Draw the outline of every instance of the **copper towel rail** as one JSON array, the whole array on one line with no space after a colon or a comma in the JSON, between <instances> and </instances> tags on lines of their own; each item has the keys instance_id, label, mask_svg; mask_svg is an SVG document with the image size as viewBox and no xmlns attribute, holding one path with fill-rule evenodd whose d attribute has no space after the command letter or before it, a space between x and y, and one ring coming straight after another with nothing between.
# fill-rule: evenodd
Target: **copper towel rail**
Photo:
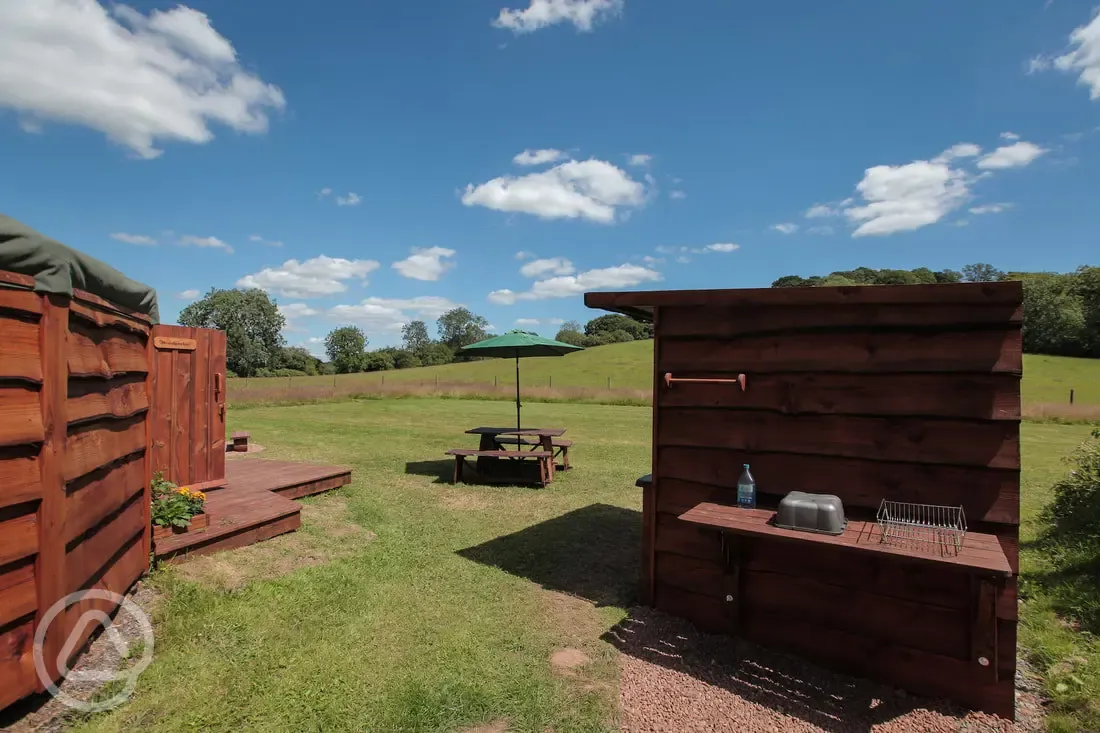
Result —
<instances>
[{"instance_id":1,"label":"copper towel rail","mask_svg":"<svg viewBox=\"0 0 1100 733\"><path fill-rule=\"evenodd\" d=\"M739 383L742 391L746 391L746 375L743 373L738 374L737 379L719 378L674 378L671 373L666 373L664 376L666 387L671 388L674 382L697 383Z\"/></svg>"}]
</instances>

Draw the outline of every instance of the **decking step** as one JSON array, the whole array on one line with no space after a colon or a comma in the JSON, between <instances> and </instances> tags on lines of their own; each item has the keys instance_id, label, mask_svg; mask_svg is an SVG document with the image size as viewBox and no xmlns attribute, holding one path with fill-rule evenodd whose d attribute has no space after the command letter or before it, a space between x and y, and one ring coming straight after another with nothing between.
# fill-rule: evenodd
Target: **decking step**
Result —
<instances>
[{"instance_id":1,"label":"decking step","mask_svg":"<svg viewBox=\"0 0 1100 733\"><path fill-rule=\"evenodd\" d=\"M226 462L226 472L229 491L263 489L276 493L285 498L295 499L328 491L350 483L351 479L351 467L343 466L295 462L256 458L244 458Z\"/></svg>"},{"instance_id":2,"label":"decking step","mask_svg":"<svg viewBox=\"0 0 1100 733\"><path fill-rule=\"evenodd\" d=\"M235 489L232 483L228 489L208 494L205 509L209 517L207 528L175 535L155 543L154 551L157 559L169 562L182 560L186 557L246 546L300 528L300 504L269 491Z\"/></svg>"}]
</instances>

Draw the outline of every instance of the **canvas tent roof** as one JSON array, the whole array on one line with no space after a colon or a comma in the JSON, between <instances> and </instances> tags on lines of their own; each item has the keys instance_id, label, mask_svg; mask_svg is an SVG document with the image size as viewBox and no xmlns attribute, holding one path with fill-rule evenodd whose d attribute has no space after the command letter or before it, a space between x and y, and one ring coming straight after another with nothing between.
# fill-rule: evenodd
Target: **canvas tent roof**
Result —
<instances>
[{"instance_id":1,"label":"canvas tent roof","mask_svg":"<svg viewBox=\"0 0 1100 733\"><path fill-rule=\"evenodd\" d=\"M121 307L148 316L154 324L159 322L159 314L155 290L126 276L109 265L47 237L4 214L0 214L0 269L33 277L35 281L34 291L72 296L74 289L83 290Z\"/></svg>"}]
</instances>

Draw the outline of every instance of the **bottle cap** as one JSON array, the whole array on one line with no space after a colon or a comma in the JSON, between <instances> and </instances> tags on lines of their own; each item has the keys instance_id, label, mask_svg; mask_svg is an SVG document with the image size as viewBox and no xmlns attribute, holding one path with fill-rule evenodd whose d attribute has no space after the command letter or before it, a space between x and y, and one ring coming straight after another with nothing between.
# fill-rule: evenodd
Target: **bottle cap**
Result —
<instances>
[{"instance_id":1,"label":"bottle cap","mask_svg":"<svg viewBox=\"0 0 1100 733\"><path fill-rule=\"evenodd\" d=\"M743 467L747 469L749 468L749 464L745 463L747 464L743 464Z\"/></svg>"}]
</instances>

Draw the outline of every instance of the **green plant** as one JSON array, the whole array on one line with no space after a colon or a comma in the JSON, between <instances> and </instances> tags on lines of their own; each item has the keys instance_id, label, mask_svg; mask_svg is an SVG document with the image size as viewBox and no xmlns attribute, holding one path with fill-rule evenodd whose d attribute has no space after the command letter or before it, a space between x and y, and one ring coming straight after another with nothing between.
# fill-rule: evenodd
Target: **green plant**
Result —
<instances>
[{"instance_id":1,"label":"green plant","mask_svg":"<svg viewBox=\"0 0 1100 733\"><path fill-rule=\"evenodd\" d=\"M1054 485L1052 501L1046 508L1043 518L1054 525L1056 531L1064 535L1078 536L1095 541L1095 530L1100 519L1100 429L1093 429L1091 439L1082 444L1066 461L1074 467L1065 477Z\"/></svg>"},{"instance_id":2,"label":"green plant","mask_svg":"<svg viewBox=\"0 0 1100 733\"><path fill-rule=\"evenodd\" d=\"M151 484L152 497L151 516L153 526L183 528L189 524L193 516L202 513L206 498L203 492L193 490L187 487L179 487L174 483L164 478L161 472L157 472L153 477Z\"/></svg>"}]
</instances>

